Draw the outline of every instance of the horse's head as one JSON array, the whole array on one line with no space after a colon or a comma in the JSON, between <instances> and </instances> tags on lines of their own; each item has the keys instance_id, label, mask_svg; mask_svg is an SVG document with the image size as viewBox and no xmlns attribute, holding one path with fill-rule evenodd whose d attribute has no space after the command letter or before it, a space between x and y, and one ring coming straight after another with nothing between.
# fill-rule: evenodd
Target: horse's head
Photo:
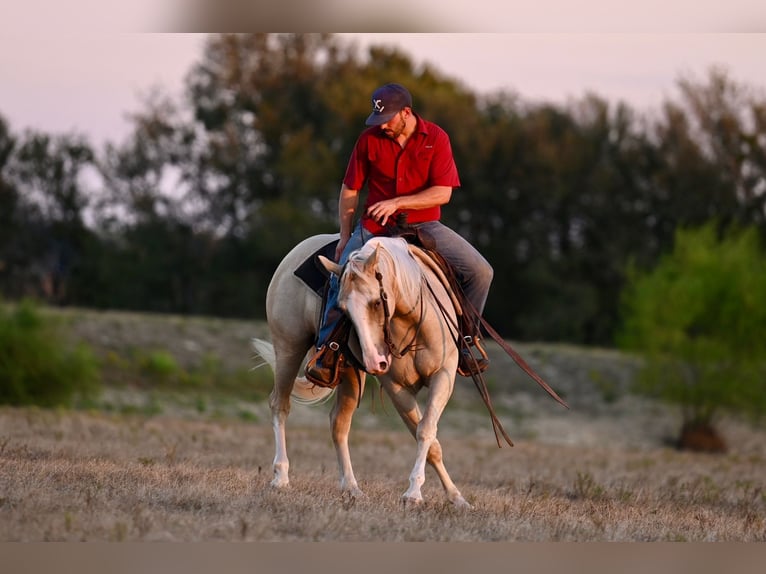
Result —
<instances>
[{"instance_id":1,"label":"horse's head","mask_svg":"<svg viewBox=\"0 0 766 574\"><path fill-rule=\"evenodd\" d=\"M392 355L389 337L389 323L402 299L402 271L396 265L390 246L384 245L379 238L373 238L358 250L352 253L344 267L320 257L325 268L339 276L340 282L338 305L352 319L361 347L365 370L371 374L376 375L385 373L391 366ZM407 254L406 245L402 240L404 245L402 253Z\"/></svg>"}]
</instances>

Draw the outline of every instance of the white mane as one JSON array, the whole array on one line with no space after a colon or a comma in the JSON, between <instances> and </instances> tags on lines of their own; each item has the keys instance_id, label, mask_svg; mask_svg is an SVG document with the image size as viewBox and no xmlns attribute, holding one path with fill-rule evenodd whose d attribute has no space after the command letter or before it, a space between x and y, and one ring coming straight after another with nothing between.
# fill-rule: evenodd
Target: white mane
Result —
<instances>
[{"instance_id":1,"label":"white mane","mask_svg":"<svg viewBox=\"0 0 766 574\"><path fill-rule=\"evenodd\" d=\"M408 302L413 302L417 299L421 287L422 271L419 265L409 252L407 243L403 238L385 237L375 237L366 242L361 248L350 255L349 262L353 269L361 269L364 264L374 253L376 248L380 247L378 263L378 269L386 281L393 285L398 285L399 297Z\"/></svg>"}]
</instances>

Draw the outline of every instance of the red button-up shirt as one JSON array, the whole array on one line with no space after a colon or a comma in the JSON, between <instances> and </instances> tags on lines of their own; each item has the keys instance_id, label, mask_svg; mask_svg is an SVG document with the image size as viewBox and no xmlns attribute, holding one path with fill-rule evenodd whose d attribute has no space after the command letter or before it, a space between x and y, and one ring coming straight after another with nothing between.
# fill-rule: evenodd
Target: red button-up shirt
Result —
<instances>
[{"instance_id":1,"label":"red button-up shirt","mask_svg":"<svg viewBox=\"0 0 766 574\"><path fill-rule=\"evenodd\" d=\"M437 125L417 116L416 129L403 148L394 140L385 135L378 125L365 130L358 138L350 158L343 182L349 189L360 190L366 182L368 190L362 222L365 228L374 234L379 234L385 229L365 214L368 207L380 201L403 195L414 194L432 186L442 186L457 187L461 185L452 153L449 137L445 131ZM407 210L407 222L412 223L439 220L441 213L440 205L429 208L417 210Z\"/></svg>"}]
</instances>

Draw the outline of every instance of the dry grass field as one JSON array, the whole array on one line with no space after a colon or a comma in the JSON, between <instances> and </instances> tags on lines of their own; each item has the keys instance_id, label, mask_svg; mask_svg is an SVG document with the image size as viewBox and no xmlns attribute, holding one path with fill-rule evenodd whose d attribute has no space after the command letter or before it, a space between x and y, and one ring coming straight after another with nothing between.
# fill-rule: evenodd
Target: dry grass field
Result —
<instances>
[{"instance_id":1,"label":"dry grass field","mask_svg":"<svg viewBox=\"0 0 766 574\"><path fill-rule=\"evenodd\" d=\"M518 345L519 352L570 402L572 410L563 409L496 355L489 379L493 402L516 446L498 448L483 406L470 380L462 379L439 427L448 470L473 509L459 512L446 503L435 473L428 469L422 507L403 507L400 501L413 460L415 444L386 401L379 398L371 385L357 413L351 437L352 461L366 498L354 501L341 496L327 417L329 405L295 406L287 425L292 485L282 492L270 488L273 441L265 403L206 398L206 410L176 394L126 387L107 389L99 404L75 411L0 407L0 541L184 541L335 541L339 542L454 541L766 541L766 431L731 419L720 425L731 448L723 455L680 452L667 443L678 423L672 411L629 395L624 389L635 363L612 352L551 346ZM233 325L232 330L216 321L216 335L205 335L244 362L252 361L245 336L262 336L262 326ZM163 333L154 323L147 331L159 338L150 345L187 340L186 349L200 348L201 325L184 323L185 339L170 327ZM114 342L106 327L95 329L90 315L77 334L87 340L89 331ZM120 408L152 401L159 409Z\"/></svg>"},{"instance_id":2,"label":"dry grass field","mask_svg":"<svg viewBox=\"0 0 766 574\"><path fill-rule=\"evenodd\" d=\"M447 465L473 509L459 512L446 503L434 474L429 472L424 492L427 502L420 508L405 508L400 504L413 454L413 442L403 431L357 429L351 439L357 474L368 498L354 503L338 493L334 454L327 433L310 426L293 426L289 435L292 459L292 484L285 492L269 487L272 440L269 426L239 421L197 421L171 417L7 409L0 411L0 539L7 541L591 541L615 540L632 541L766 541L766 520L763 484L766 466L761 441L724 456L680 453L664 447L650 450L551 444L520 440L514 448L498 449L490 435L444 438Z\"/></svg>"}]
</instances>

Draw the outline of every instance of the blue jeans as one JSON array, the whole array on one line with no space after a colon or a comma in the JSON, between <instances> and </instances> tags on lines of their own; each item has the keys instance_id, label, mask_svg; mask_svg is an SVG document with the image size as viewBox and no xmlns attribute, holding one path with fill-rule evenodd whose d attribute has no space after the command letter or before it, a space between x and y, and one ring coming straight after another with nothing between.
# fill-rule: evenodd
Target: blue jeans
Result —
<instances>
[{"instance_id":1,"label":"blue jeans","mask_svg":"<svg viewBox=\"0 0 766 574\"><path fill-rule=\"evenodd\" d=\"M451 229L438 221L411 224L411 227L422 229L433 238L436 250L453 268L466 297L481 314L485 306L494 272L492 267L481 254L468 241ZM317 339L317 348L327 343L329 336L342 315L342 311L338 307L339 279L333 274L330 279L326 305ZM344 266L351 252L361 247L373 234L363 228L360 222L352 234L341 255L339 264Z\"/></svg>"}]
</instances>

